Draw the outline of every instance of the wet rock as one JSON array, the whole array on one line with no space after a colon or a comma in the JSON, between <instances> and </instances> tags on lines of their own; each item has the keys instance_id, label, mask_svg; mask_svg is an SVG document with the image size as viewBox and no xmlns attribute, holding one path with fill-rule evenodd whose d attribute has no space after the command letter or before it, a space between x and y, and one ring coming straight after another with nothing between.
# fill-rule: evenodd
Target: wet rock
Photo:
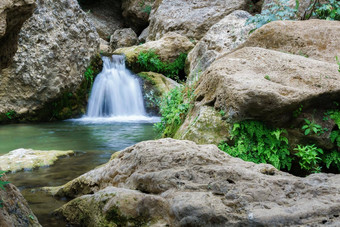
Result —
<instances>
[{"instance_id":1,"label":"wet rock","mask_svg":"<svg viewBox=\"0 0 340 227\"><path fill-rule=\"evenodd\" d=\"M139 53L142 52L153 51L159 56L161 60L167 62L171 62L175 60L181 53L188 53L194 46L192 42L187 38L183 36L176 33L171 32L167 34L161 39L156 41L148 42L144 44L136 46L125 48L120 48L115 51L114 50L114 54L123 54L126 56L126 60L127 66L135 72L141 72L137 63Z\"/></svg>"},{"instance_id":2,"label":"wet rock","mask_svg":"<svg viewBox=\"0 0 340 227\"><path fill-rule=\"evenodd\" d=\"M192 84L197 81L199 77L205 70L220 54L225 52L229 52L236 48L241 44L246 41L249 36L249 32L254 28L252 25L245 26L246 20L251 16L248 12L237 10L227 16L212 26L209 30L204 36L196 45L194 49L189 53L186 70L190 72L187 81L188 84Z\"/></svg>"},{"instance_id":3,"label":"wet rock","mask_svg":"<svg viewBox=\"0 0 340 227\"><path fill-rule=\"evenodd\" d=\"M248 1L244 0L215 0L209 1L199 0L195 1L175 0L158 0L154 3L154 7L149 20L150 21L148 41L160 39L165 34L171 31L176 32L191 39L200 40L209 29L213 25L230 13L236 10L241 10L247 8Z\"/></svg>"},{"instance_id":4,"label":"wet rock","mask_svg":"<svg viewBox=\"0 0 340 227\"><path fill-rule=\"evenodd\" d=\"M308 20L304 21L275 21L265 25L255 31L242 46L255 46L303 56L336 64L335 57L340 55L340 36L338 35L340 32L340 27L339 22L335 21L317 20Z\"/></svg>"},{"instance_id":5,"label":"wet rock","mask_svg":"<svg viewBox=\"0 0 340 227\"><path fill-rule=\"evenodd\" d=\"M246 47L231 53L223 55L216 60L205 72L202 76L195 91L197 101L200 106L204 105L213 107L218 110L223 110L226 114L225 118L230 122L240 121L247 119L256 119L281 125L283 125L291 119L293 111L297 109L302 103L305 108L313 106L318 107L329 104L338 99L340 92L340 75L338 71L338 65L307 58L300 56L254 47Z\"/></svg>"},{"instance_id":6,"label":"wet rock","mask_svg":"<svg viewBox=\"0 0 340 227\"><path fill-rule=\"evenodd\" d=\"M113 51L119 48L128 47L130 47L137 44L138 42L138 38L135 32L130 28L126 28L122 29L119 29L114 32L110 39L110 47Z\"/></svg>"},{"instance_id":7,"label":"wet rock","mask_svg":"<svg viewBox=\"0 0 340 227\"><path fill-rule=\"evenodd\" d=\"M85 14L80 8L76 0L64 0L60 1L47 0L38 2L40 3L34 14L24 25L20 33L19 38L18 50L14 57L14 61L11 66L3 70L0 74L0 113L14 112L20 115L31 116L44 115L44 110L42 110L45 104L51 103L65 94L69 94L78 89L84 79L83 75L90 62L91 57L97 53L99 46L99 38L95 29L88 20ZM44 117L50 119L52 116Z\"/></svg>"},{"instance_id":8,"label":"wet rock","mask_svg":"<svg viewBox=\"0 0 340 227\"><path fill-rule=\"evenodd\" d=\"M332 226L339 222L340 206L340 176L331 174L314 174L302 179L280 171L267 164L256 164L232 157L219 150L215 145L198 145L189 141L181 141L170 139L161 140L141 142L122 151L117 157L106 164L83 175L68 183L59 189L57 195L75 198L58 210L61 215L72 223L79 224L80 220L92 222L96 226L103 226L104 220L117 224L127 215L132 218L138 217L151 222L147 225L152 226L152 220L157 220L169 226L285 226L311 225L316 226L325 223ZM108 211L116 207L111 217ZM156 212L143 213L148 210Z\"/></svg>"},{"instance_id":9,"label":"wet rock","mask_svg":"<svg viewBox=\"0 0 340 227\"><path fill-rule=\"evenodd\" d=\"M0 2L0 51L1 49L0 56L0 70L4 68L9 66L16 51L17 51L18 35L23 24L32 14L35 7L35 0L20 1L10 0L5 0Z\"/></svg>"},{"instance_id":10,"label":"wet rock","mask_svg":"<svg viewBox=\"0 0 340 227\"><path fill-rule=\"evenodd\" d=\"M5 227L19 226L36 227L41 227L36 216L34 215L27 202L18 189L12 184L8 184L4 186L5 190L0 189L0 197L2 205L0 211L0 226ZM0 177L0 181L7 181L7 176Z\"/></svg>"},{"instance_id":11,"label":"wet rock","mask_svg":"<svg viewBox=\"0 0 340 227\"><path fill-rule=\"evenodd\" d=\"M9 171L13 172L23 170L33 169L39 167L52 165L59 157L73 155L75 151L58 151L54 150L48 151L41 151L37 150L27 149L20 148L12 151L7 154L0 156L0 168L5 171Z\"/></svg>"}]
</instances>

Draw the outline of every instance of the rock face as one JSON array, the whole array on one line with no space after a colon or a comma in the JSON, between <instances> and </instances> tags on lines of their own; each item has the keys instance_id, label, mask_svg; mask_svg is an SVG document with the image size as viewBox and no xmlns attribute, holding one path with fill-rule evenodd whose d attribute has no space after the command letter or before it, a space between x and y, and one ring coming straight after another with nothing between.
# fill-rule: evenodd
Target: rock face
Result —
<instances>
[{"instance_id":1,"label":"rock face","mask_svg":"<svg viewBox=\"0 0 340 227\"><path fill-rule=\"evenodd\" d=\"M226 119L232 122L247 119L257 119L279 124L283 124L290 120L293 111L302 104L307 108L310 106L321 106L327 103L331 103L339 98L340 92L340 74L338 71L338 65L319 61L299 56L276 51L253 47L247 47L222 56L211 65L202 76L195 91L196 99L199 103L195 105L213 106L216 110L223 110L226 114Z\"/></svg>"},{"instance_id":2,"label":"rock face","mask_svg":"<svg viewBox=\"0 0 340 227\"><path fill-rule=\"evenodd\" d=\"M123 54L126 56L126 60L127 66L134 70L136 72L140 72L136 63L138 58L139 53L144 51L146 52L152 50L158 55L162 61L168 61L172 62L182 53L188 53L194 46L192 42L187 38L183 36L176 33L171 32L167 34L161 39L156 41L148 42L144 44L138 46L134 46L126 48L121 48L116 50L113 54Z\"/></svg>"},{"instance_id":3,"label":"rock face","mask_svg":"<svg viewBox=\"0 0 340 227\"><path fill-rule=\"evenodd\" d=\"M94 28L87 19L85 14L80 8L76 0L64 0L58 1L47 0L40 1L34 15L25 23L21 32L18 47L18 51L15 56L13 64L1 72L0 79L0 113L4 113L8 111L14 111L19 114L25 114L32 115L37 114L43 105L56 99L63 93L70 92L77 89L84 79L83 75L90 61L91 56L95 55L99 47L99 37Z\"/></svg>"},{"instance_id":4,"label":"rock face","mask_svg":"<svg viewBox=\"0 0 340 227\"><path fill-rule=\"evenodd\" d=\"M0 56L0 70L4 68L9 66L16 51L17 51L18 35L23 24L32 14L33 10L36 6L35 4L35 0L29 0L25 1L21 0L2 0L0 3L0 51L1 49Z\"/></svg>"},{"instance_id":5,"label":"rock face","mask_svg":"<svg viewBox=\"0 0 340 227\"><path fill-rule=\"evenodd\" d=\"M340 55L340 31L340 27L339 22L335 21L317 20L307 20L305 21L275 21L265 25L255 31L242 46L255 46L304 56L315 59L332 63L336 63L335 57Z\"/></svg>"},{"instance_id":6,"label":"rock face","mask_svg":"<svg viewBox=\"0 0 340 227\"><path fill-rule=\"evenodd\" d=\"M132 28L135 32L139 34L147 27L149 23L148 21L151 10L153 5L155 1L153 0L142 0L144 1L136 0L123 0L122 5L123 12L122 14L124 18L126 25Z\"/></svg>"},{"instance_id":7,"label":"rock face","mask_svg":"<svg viewBox=\"0 0 340 227\"><path fill-rule=\"evenodd\" d=\"M227 15L236 10L240 9L244 9L247 7L248 1L244 0L213 0L209 1L201 0L190 1L182 0L156 0L153 10L150 17L150 23L148 40L156 40L161 38L165 34L171 31L174 31L191 39L198 40L202 38L209 28Z\"/></svg>"},{"instance_id":8,"label":"rock face","mask_svg":"<svg viewBox=\"0 0 340 227\"><path fill-rule=\"evenodd\" d=\"M5 227L19 226L36 227L41 227L36 216L34 215L27 202L20 192L13 184L8 184L4 186L5 190L0 189L0 197L2 206L0 210L0 226ZM7 179L4 175L1 179L1 181L7 181Z\"/></svg>"},{"instance_id":9,"label":"rock face","mask_svg":"<svg viewBox=\"0 0 340 227\"><path fill-rule=\"evenodd\" d=\"M129 47L137 44L138 42L138 38L135 32L130 28L125 28L123 29L119 29L114 32L110 39L110 46L112 50L115 50L119 48L125 47Z\"/></svg>"},{"instance_id":10,"label":"rock face","mask_svg":"<svg viewBox=\"0 0 340 227\"><path fill-rule=\"evenodd\" d=\"M248 12L237 10L227 16L211 27L201 40L197 43L194 49L189 53L188 58L188 66L186 67L189 75L187 79L187 83L191 84L198 80L199 77L212 62L223 52L229 52L237 47L244 42L245 42L249 35L250 30L254 27L251 25L245 26L246 20L251 16Z\"/></svg>"},{"instance_id":11,"label":"rock face","mask_svg":"<svg viewBox=\"0 0 340 227\"><path fill-rule=\"evenodd\" d=\"M307 225L316 226L325 223L331 226L339 222L340 202L340 176L329 174L314 174L302 179L280 171L270 165L245 162L237 158L233 158L221 151L214 145L200 145L187 141L178 141L171 139L164 139L156 141L147 141L125 149L115 158L106 164L79 177L65 185L58 191L58 195L73 198L78 197L62 207L57 212L68 220L72 224L79 225L90 222L92 226L101 226L118 225L125 226L132 225L137 222L150 226L280 226Z\"/></svg>"},{"instance_id":12,"label":"rock face","mask_svg":"<svg viewBox=\"0 0 340 227\"><path fill-rule=\"evenodd\" d=\"M12 151L7 154L0 156L0 168L5 171L9 171L13 172L22 170L33 169L39 167L52 165L59 157L73 155L75 151L58 151L54 150L48 151L41 151L37 150L27 149L20 148Z\"/></svg>"}]
</instances>

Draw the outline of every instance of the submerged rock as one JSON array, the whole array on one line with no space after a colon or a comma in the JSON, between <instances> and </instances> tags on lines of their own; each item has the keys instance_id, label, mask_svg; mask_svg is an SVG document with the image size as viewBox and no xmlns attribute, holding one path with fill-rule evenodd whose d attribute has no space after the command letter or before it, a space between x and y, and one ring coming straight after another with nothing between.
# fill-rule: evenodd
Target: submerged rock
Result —
<instances>
[{"instance_id":1,"label":"submerged rock","mask_svg":"<svg viewBox=\"0 0 340 227\"><path fill-rule=\"evenodd\" d=\"M0 4L0 65L0 70L10 65L11 61L17 50L18 36L21 28L23 24L32 14L35 7L36 7L35 0L18 1L14 0L2 0Z\"/></svg>"},{"instance_id":2,"label":"submerged rock","mask_svg":"<svg viewBox=\"0 0 340 227\"><path fill-rule=\"evenodd\" d=\"M91 24L84 13L80 8L76 0L65 0L57 1L49 0L40 1L34 14L30 19L26 21L20 33L19 38L18 50L14 57L14 61L12 65L0 72L0 113L4 114L14 112L20 115L31 116L43 115L46 121L52 117L44 115L47 110L43 110L44 105L52 103L62 95L71 93L76 90L85 79L83 75L90 62L91 57L97 53L99 46L99 38L95 29Z\"/></svg>"},{"instance_id":3,"label":"submerged rock","mask_svg":"<svg viewBox=\"0 0 340 227\"><path fill-rule=\"evenodd\" d=\"M61 208L56 212L72 224L95 226L121 225L126 226L137 222L151 226L186 226L276 226L309 225L315 226L323 224L334 225L339 222L340 206L340 175L326 174L314 174L302 179L280 171L267 164L256 164L232 157L219 150L215 145L197 145L193 142L168 139L161 140L141 142L122 151L118 156L106 164L75 179L60 188L57 195L75 198Z\"/></svg>"},{"instance_id":4,"label":"submerged rock","mask_svg":"<svg viewBox=\"0 0 340 227\"><path fill-rule=\"evenodd\" d=\"M246 9L249 2L245 0L212 0L208 1L202 0L191 1L181 0L157 0L154 5L154 8L150 17L149 35L147 40L156 40L162 38L163 35L171 31L176 32L191 39L198 40L202 38L209 28L227 15L236 10Z\"/></svg>"},{"instance_id":5,"label":"submerged rock","mask_svg":"<svg viewBox=\"0 0 340 227\"><path fill-rule=\"evenodd\" d=\"M335 56L340 56L340 23L337 21L315 20L306 20L304 21L275 21L265 25L255 31L241 47L260 47L303 56L309 58L311 58L336 64Z\"/></svg>"},{"instance_id":6,"label":"submerged rock","mask_svg":"<svg viewBox=\"0 0 340 227\"><path fill-rule=\"evenodd\" d=\"M13 172L23 170L33 169L39 167L52 165L59 157L73 155L75 151L68 150L70 151L59 151L55 150L47 151L41 151L37 150L27 149L20 148L12 151L7 154L0 156L0 168L5 171L9 171Z\"/></svg>"},{"instance_id":7,"label":"submerged rock","mask_svg":"<svg viewBox=\"0 0 340 227\"><path fill-rule=\"evenodd\" d=\"M3 187L6 189L0 189L0 198L1 202L0 215L0 226L3 227L21 226L30 227L41 227L36 216L34 214L30 208L27 202L18 189L12 184L7 184ZM7 181L7 177L4 176L0 178L1 181Z\"/></svg>"}]
</instances>

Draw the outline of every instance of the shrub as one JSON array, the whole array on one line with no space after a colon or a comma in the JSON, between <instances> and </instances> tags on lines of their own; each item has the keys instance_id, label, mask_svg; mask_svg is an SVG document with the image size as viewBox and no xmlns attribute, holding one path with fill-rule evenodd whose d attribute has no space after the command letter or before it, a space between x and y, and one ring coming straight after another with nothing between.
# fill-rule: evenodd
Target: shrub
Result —
<instances>
[{"instance_id":1,"label":"shrub","mask_svg":"<svg viewBox=\"0 0 340 227\"><path fill-rule=\"evenodd\" d=\"M171 62L163 62L155 52L154 50L152 50L145 52L141 52L139 53L137 62L143 70L155 72L163 74L168 77L174 79L178 81L185 79L180 77L180 73L184 70L185 62L187 55L188 54L182 53L181 53L177 59L175 61Z\"/></svg>"},{"instance_id":2,"label":"shrub","mask_svg":"<svg viewBox=\"0 0 340 227\"><path fill-rule=\"evenodd\" d=\"M340 20L340 2L337 0L328 0L328 3L322 4L318 3L315 9L314 16L315 16L320 19L333 20Z\"/></svg>"},{"instance_id":3,"label":"shrub","mask_svg":"<svg viewBox=\"0 0 340 227\"><path fill-rule=\"evenodd\" d=\"M258 121L242 121L242 122L234 124L231 134L234 141L234 145L230 146L225 142L219 143L219 148L232 156L241 158L246 161L251 161L255 163L268 163L273 165L278 169L285 169L290 170L292 160L290 156L289 148L288 143L288 139L284 136L287 132L283 129L274 129L267 126L263 123Z\"/></svg>"},{"instance_id":4,"label":"shrub","mask_svg":"<svg viewBox=\"0 0 340 227\"><path fill-rule=\"evenodd\" d=\"M301 168L305 170L315 172L319 172L321 171L321 167L319 165L319 161L321 161L321 159L318 155L323 154L323 150L322 149L317 147L313 144L314 145L308 145L304 146L298 145L294 150L298 151L297 152L295 155L299 157L300 159L299 163Z\"/></svg>"}]
</instances>

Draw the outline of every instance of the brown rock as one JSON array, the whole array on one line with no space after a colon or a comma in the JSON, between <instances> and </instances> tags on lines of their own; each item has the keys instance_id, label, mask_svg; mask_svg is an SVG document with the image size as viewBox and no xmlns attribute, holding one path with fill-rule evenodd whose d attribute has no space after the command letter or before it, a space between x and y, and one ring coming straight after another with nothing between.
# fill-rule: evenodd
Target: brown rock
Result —
<instances>
[{"instance_id":1,"label":"brown rock","mask_svg":"<svg viewBox=\"0 0 340 227\"><path fill-rule=\"evenodd\" d=\"M308 20L306 21L275 21L265 25L255 31L242 46L253 46L265 48L284 52L304 56L315 59L332 63L336 63L335 56L340 56L340 23L337 21L315 20Z\"/></svg>"},{"instance_id":2,"label":"brown rock","mask_svg":"<svg viewBox=\"0 0 340 227\"><path fill-rule=\"evenodd\" d=\"M102 220L117 224L122 216L129 214L133 217L145 218L144 220L158 220L169 226L294 226L302 225L317 226L323 223L334 226L339 222L340 204L340 176L329 174L314 174L302 179L280 171L270 165L245 162L237 158L233 158L221 151L214 145L197 145L193 142L168 139L161 140L141 142L122 151L120 155L103 166L89 172L68 183L59 190L58 194L62 196L76 197L81 196L65 205L59 212L69 221L88 220L92 223L98 220ZM120 214L109 216L105 212L116 206L116 211L112 214ZM103 221L94 226L105 226ZM141 214L148 209L153 212ZM144 208L140 207L144 199ZM96 204L102 204L99 209ZM151 227L153 222L148 222ZM151 218L156 216L160 218Z\"/></svg>"},{"instance_id":3,"label":"brown rock","mask_svg":"<svg viewBox=\"0 0 340 227\"><path fill-rule=\"evenodd\" d=\"M199 103L196 105L204 105L213 106L218 110L223 110L226 114L226 119L232 122L247 119L256 119L283 124L289 120L293 111L303 104L305 108L329 104L338 99L340 94L340 74L338 71L338 65L319 61L295 55L254 47L247 47L222 56L211 65L202 76L195 91L196 99Z\"/></svg>"},{"instance_id":4,"label":"brown rock","mask_svg":"<svg viewBox=\"0 0 340 227\"><path fill-rule=\"evenodd\" d=\"M115 49L126 47L130 47L137 44L138 42L138 38L135 32L130 28L125 28L123 29L119 29L114 32L110 39L110 48L113 50L117 50Z\"/></svg>"},{"instance_id":5,"label":"brown rock","mask_svg":"<svg viewBox=\"0 0 340 227\"><path fill-rule=\"evenodd\" d=\"M25 1L21 0L1 0L0 5L0 66L0 70L3 68L8 67L16 51L17 51L18 35L23 24L32 14L33 10L36 6L35 4L35 0L29 0Z\"/></svg>"},{"instance_id":6,"label":"brown rock","mask_svg":"<svg viewBox=\"0 0 340 227\"><path fill-rule=\"evenodd\" d=\"M154 7L150 19L149 35L147 40L156 40L161 38L165 34L171 31L174 31L191 39L198 40L202 38L209 28L227 15L236 10L241 9L246 9L248 1L244 0L213 0L209 1L201 0L192 1L180 0L155 0Z\"/></svg>"}]
</instances>

